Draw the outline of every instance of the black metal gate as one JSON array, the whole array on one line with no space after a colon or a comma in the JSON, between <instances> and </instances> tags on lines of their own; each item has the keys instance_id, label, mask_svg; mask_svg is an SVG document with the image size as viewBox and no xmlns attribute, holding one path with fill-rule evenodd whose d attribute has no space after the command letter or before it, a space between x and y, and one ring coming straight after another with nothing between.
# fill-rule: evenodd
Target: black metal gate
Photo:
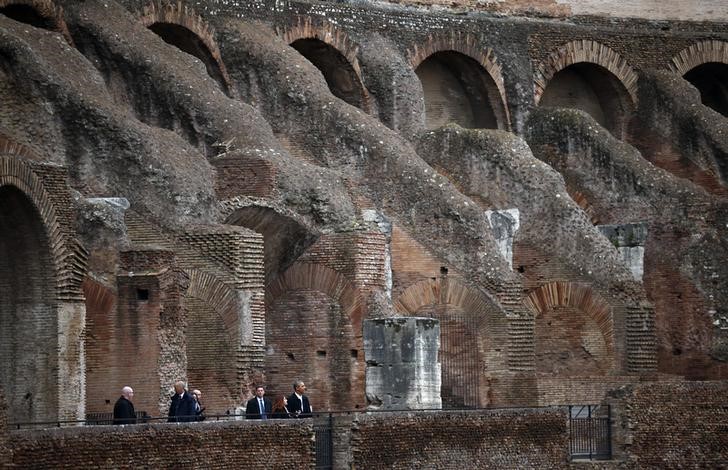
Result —
<instances>
[{"instance_id":1,"label":"black metal gate","mask_svg":"<svg viewBox=\"0 0 728 470\"><path fill-rule=\"evenodd\" d=\"M612 452L611 445L611 420L610 407L606 405L581 405L577 406L569 406L569 442L571 459L598 459L602 460L611 459Z\"/></svg>"},{"instance_id":2,"label":"black metal gate","mask_svg":"<svg viewBox=\"0 0 728 470\"><path fill-rule=\"evenodd\" d=\"M326 415L318 415L314 419L316 470L329 470L333 468L333 451L332 428L333 418L331 414Z\"/></svg>"}]
</instances>

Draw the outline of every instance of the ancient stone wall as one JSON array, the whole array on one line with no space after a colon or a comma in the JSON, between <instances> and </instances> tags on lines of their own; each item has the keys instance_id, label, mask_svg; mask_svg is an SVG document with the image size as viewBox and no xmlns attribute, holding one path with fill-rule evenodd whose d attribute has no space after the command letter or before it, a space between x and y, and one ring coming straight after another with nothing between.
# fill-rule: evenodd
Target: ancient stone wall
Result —
<instances>
[{"instance_id":1,"label":"ancient stone wall","mask_svg":"<svg viewBox=\"0 0 728 470\"><path fill-rule=\"evenodd\" d=\"M611 393L608 401L613 404L613 413L615 436L615 457L624 458L630 468L721 468L728 459L728 410L726 406L728 394L728 383L720 382L646 383L620 389Z\"/></svg>"},{"instance_id":2,"label":"ancient stone wall","mask_svg":"<svg viewBox=\"0 0 728 470\"><path fill-rule=\"evenodd\" d=\"M314 451L313 432L310 422L269 423L265 425L243 421L211 423L143 425L121 427L101 426L12 432L8 439L13 452L4 455L4 461L20 468L54 468L65 469L111 467L120 468L238 468L265 469L274 468L289 469L314 468Z\"/></svg>"},{"instance_id":3,"label":"ancient stone wall","mask_svg":"<svg viewBox=\"0 0 728 470\"><path fill-rule=\"evenodd\" d=\"M720 0L710 0L704 1L694 0L688 1L670 0L662 3L652 0L640 0L627 2L595 0L578 1L572 0L408 0L385 0L389 3L439 10L443 8L459 11L463 10L474 11L489 11L507 14L526 14L543 16L566 17L577 15L594 15L610 17L635 17L659 20L674 19L703 21L708 20L723 20L728 14L728 10Z\"/></svg>"},{"instance_id":4,"label":"ancient stone wall","mask_svg":"<svg viewBox=\"0 0 728 470\"><path fill-rule=\"evenodd\" d=\"M355 421L352 437L353 466L357 468L385 467L394 469L417 468L470 468L511 467L517 461L520 468L563 468L568 463L566 417L564 411L559 409L540 409L536 410L502 410L487 412L431 414L418 413L405 414L378 413L370 416L362 415Z\"/></svg>"}]
</instances>

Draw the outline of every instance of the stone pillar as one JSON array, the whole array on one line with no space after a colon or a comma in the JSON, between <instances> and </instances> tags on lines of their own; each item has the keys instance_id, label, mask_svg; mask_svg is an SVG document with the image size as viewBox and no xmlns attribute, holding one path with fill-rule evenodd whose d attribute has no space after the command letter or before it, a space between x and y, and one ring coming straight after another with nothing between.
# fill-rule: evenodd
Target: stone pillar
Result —
<instances>
[{"instance_id":1,"label":"stone pillar","mask_svg":"<svg viewBox=\"0 0 728 470\"><path fill-rule=\"evenodd\" d=\"M366 365L366 395L370 408L391 410L408 409L438 409L442 408L441 393L441 366L437 359L440 342L440 328L439 321L431 318L411 317L399 317L368 320L364 321L363 330Z\"/></svg>"},{"instance_id":2,"label":"stone pillar","mask_svg":"<svg viewBox=\"0 0 728 470\"><path fill-rule=\"evenodd\" d=\"M636 281L642 281L643 273L643 262L646 239L647 239L647 223L627 223L629 224L611 225L603 225L597 226L601 233L611 241L632 273L633 277Z\"/></svg>"},{"instance_id":3,"label":"stone pillar","mask_svg":"<svg viewBox=\"0 0 728 470\"><path fill-rule=\"evenodd\" d=\"M518 208L513 209L491 211L486 211L485 214L493 231L493 235L495 239L501 255L507 262L512 270L512 262L513 254L512 250L514 237L520 226L519 213Z\"/></svg>"}]
</instances>

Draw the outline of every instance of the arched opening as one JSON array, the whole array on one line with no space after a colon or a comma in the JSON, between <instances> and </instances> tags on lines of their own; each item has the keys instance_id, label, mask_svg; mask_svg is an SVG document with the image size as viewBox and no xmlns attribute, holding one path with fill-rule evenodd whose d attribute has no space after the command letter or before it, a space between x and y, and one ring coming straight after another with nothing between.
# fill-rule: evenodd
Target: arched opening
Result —
<instances>
[{"instance_id":1,"label":"arched opening","mask_svg":"<svg viewBox=\"0 0 728 470\"><path fill-rule=\"evenodd\" d=\"M270 208L258 206L250 206L239 209L226 220L226 224L242 226L264 235L264 260L266 284L270 283L278 273L285 271L317 238L308 228L294 219L281 214Z\"/></svg>"},{"instance_id":2,"label":"arched opening","mask_svg":"<svg viewBox=\"0 0 728 470\"><path fill-rule=\"evenodd\" d=\"M40 421L58 419L58 348L57 303L55 294L54 269L49 243L41 216L32 201L21 191L13 186L8 185L0 187L0 380L8 406L8 419L12 422Z\"/></svg>"},{"instance_id":3,"label":"arched opening","mask_svg":"<svg viewBox=\"0 0 728 470\"><path fill-rule=\"evenodd\" d=\"M434 129L452 122L466 128L479 128L502 129L506 128L505 110L495 81L477 61L463 54L453 51L442 51L431 55L418 66L415 71L422 84L425 102L426 128Z\"/></svg>"},{"instance_id":4,"label":"arched opening","mask_svg":"<svg viewBox=\"0 0 728 470\"><path fill-rule=\"evenodd\" d=\"M604 375L611 366L608 347L597 322L575 306L565 305L552 305L536 317L535 328L535 340L536 372L562 377L595 376Z\"/></svg>"},{"instance_id":5,"label":"arched opening","mask_svg":"<svg viewBox=\"0 0 728 470\"><path fill-rule=\"evenodd\" d=\"M608 130L617 138L624 138L628 122L634 107L628 92L624 86L614 74L602 66L586 62L581 62L569 66L556 73L548 83L539 102L540 106L581 109L587 113L602 126Z\"/></svg>"},{"instance_id":6,"label":"arched opening","mask_svg":"<svg viewBox=\"0 0 728 470\"><path fill-rule=\"evenodd\" d=\"M323 292L311 289L298 289L286 293L275 302L270 310L266 312L266 342L267 346L265 368L269 381L269 393L273 399L275 395L289 395L292 391L293 380L299 379L304 381L312 398L312 406L319 410L348 409L352 406L340 391L351 388L343 385L349 376L349 364L340 364L346 367L343 371L336 364L348 359L344 353L350 349L345 345L339 345L340 341L350 342L352 338L351 327L347 320L342 323L342 306Z\"/></svg>"},{"instance_id":7,"label":"arched opening","mask_svg":"<svg viewBox=\"0 0 728 470\"><path fill-rule=\"evenodd\" d=\"M481 322L476 319L474 315L467 315L460 306L445 304L435 304L422 307L415 315L434 318L440 321L440 348L438 357L441 364L441 396L443 408L451 408L478 407L480 403L480 390L479 383L482 370L479 351L480 351L478 334Z\"/></svg>"},{"instance_id":8,"label":"arched opening","mask_svg":"<svg viewBox=\"0 0 728 470\"><path fill-rule=\"evenodd\" d=\"M364 108L364 90L358 75L345 56L332 46L318 39L312 38L303 38L289 44L321 71L332 94L350 104L359 108Z\"/></svg>"},{"instance_id":9,"label":"arched opening","mask_svg":"<svg viewBox=\"0 0 728 470\"><path fill-rule=\"evenodd\" d=\"M196 34L185 27L172 23L156 22L149 26L149 29L159 36L166 42L195 57L203 63L209 76L215 80L223 91L227 94L229 93L227 85L220 67L207 46Z\"/></svg>"},{"instance_id":10,"label":"arched opening","mask_svg":"<svg viewBox=\"0 0 728 470\"><path fill-rule=\"evenodd\" d=\"M30 25L39 28L50 30L55 30L56 26L55 21L41 15L36 9L31 6L22 4L11 4L4 7L0 7L0 13L16 21Z\"/></svg>"},{"instance_id":11,"label":"arched opening","mask_svg":"<svg viewBox=\"0 0 728 470\"><path fill-rule=\"evenodd\" d=\"M728 118L728 64L715 62L708 62L691 69L683 77L699 90L702 103L718 112Z\"/></svg>"},{"instance_id":12,"label":"arched opening","mask_svg":"<svg viewBox=\"0 0 728 470\"><path fill-rule=\"evenodd\" d=\"M236 376L236 348L231 342L222 319L208 301L196 297L188 296L184 301L187 312L187 322L185 330L185 336L187 344L187 378L190 388L200 389L204 395L202 401L206 409L206 414L224 414L227 410L234 409L239 403Z\"/></svg>"}]
</instances>

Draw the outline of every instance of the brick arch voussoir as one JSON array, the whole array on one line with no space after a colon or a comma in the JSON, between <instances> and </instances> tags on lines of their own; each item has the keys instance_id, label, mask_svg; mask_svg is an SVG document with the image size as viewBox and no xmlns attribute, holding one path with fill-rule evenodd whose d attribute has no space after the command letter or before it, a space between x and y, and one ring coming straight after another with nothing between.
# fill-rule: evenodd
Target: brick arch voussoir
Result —
<instances>
[{"instance_id":1,"label":"brick arch voussoir","mask_svg":"<svg viewBox=\"0 0 728 470\"><path fill-rule=\"evenodd\" d=\"M668 65L668 69L682 77L694 68L703 64L712 62L728 64L728 42L716 40L705 40L694 44L682 50L672 58Z\"/></svg>"},{"instance_id":2,"label":"brick arch voussoir","mask_svg":"<svg viewBox=\"0 0 728 470\"><path fill-rule=\"evenodd\" d=\"M452 51L460 53L473 59L481 65L494 81L499 92L502 105L506 115L506 121L510 122L509 112L502 69L492 48L484 46L475 35L467 33L453 33L449 35L430 36L421 44L414 44L407 52L407 58L413 69L417 68L421 63L434 54L440 52Z\"/></svg>"},{"instance_id":3,"label":"brick arch voussoir","mask_svg":"<svg viewBox=\"0 0 728 470\"><path fill-rule=\"evenodd\" d=\"M219 48L215 38L216 34L214 29L203 17L198 14L189 6L180 1L173 3L169 3L158 0L155 0L145 6L139 14L139 19L144 26L148 28L156 23L167 23L172 24L186 28L197 36L207 48L218 67L228 89L232 90L232 85Z\"/></svg>"},{"instance_id":4,"label":"brick arch voussoir","mask_svg":"<svg viewBox=\"0 0 728 470\"><path fill-rule=\"evenodd\" d=\"M58 218L56 209L41 180L23 160L9 156L0 155L0 187L7 185L15 187L29 198L38 211L47 235L49 248L51 252L57 297L69 296L78 298L81 294L81 285L74 285L72 280L76 278L73 261L76 256L75 243L67 237Z\"/></svg>"},{"instance_id":5,"label":"brick arch voussoir","mask_svg":"<svg viewBox=\"0 0 728 470\"><path fill-rule=\"evenodd\" d=\"M316 290L325 294L338 302L342 309L342 314L350 319L355 332L359 332L363 314L363 304L360 292L346 277L337 271L320 264L303 262L293 264L285 273L268 286L266 293L266 311L271 308L277 299L285 295L289 291L304 289Z\"/></svg>"},{"instance_id":6,"label":"brick arch voussoir","mask_svg":"<svg viewBox=\"0 0 728 470\"><path fill-rule=\"evenodd\" d=\"M561 46L551 54L534 69L534 89L535 103L538 104L548 84L555 74L569 66L583 62L595 64L605 68L613 74L625 88L631 99L633 104L637 104L637 87L638 75L622 56L612 49L600 43L589 40L575 40Z\"/></svg>"},{"instance_id":7,"label":"brick arch voussoir","mask_svg":"<svg viewBox=\"0 0 728 470\"><path fill-rule=\"evenodd\" d=\"M294 24L284 28L277 28L276 32L288 45L300 39L317 39L327 44L335 49L345 57L356 73L360 83L363 87L360 65L358 59L359 47L341 28L326 21L320 22L316 22L309 16L303 17L299 16Z\"/></svg>"},{"instance_id":8,"label":"brick arch voussoir","mask_svg":"<svg viewBox=\"0 0 728 470\"><path fill-rule=\"evenodd\" d=\"M63 9L52 0L0 0L0 8L15 5L20 5L29 7L36 11L38 15L53 24L53 29L62 35L68 44L75 47L71 36L64 18Z\"/></svg>"},{"instance_id":9,"label":"brick arch voussoir","mask_svg":"<svg viewBox=\"0 0 728 470\"><path fill-rule=\"evenodd\" d=\"M477 312L486 311L496 303L480 291L454 279L429 279L420 281L410 286L402 292L394 303L395 311L405 314L415 314L422 307L434 304L445 304L457 306L468 312ZM506 316L498 319L503 322L507 321Z\"/></svg>"},{"instance_id":10,"label":"brick arch voussoir","mask_svg":"<svg viewBox=\"0 0 728 470\"><path fill-rule=\"evenodd\" d=\"M573 307L583 312L595 321L606 342L610 356L614 351L614 335L612 310L607 301L591 288L589 284L563 281L558 281L545 284L533 290L526 298L524 304L538 317L549 309L558 306Z\"/></svg>"},{"instance_id":11,"label":"brick arch voussoir","mask_svg":"<svg viewBox=\"0 0 728 470\"><path fill-rule=\"evenodd\" d=\"M186 296L200 299L206 302L220 317L225 327L225 331L231 345L239 344L239 318L238 313L242 307L239 302L239 298L235 289L226 284L216 277L208 273L195 269L187 269L185 271L189 277L189 285L185 293Z\"/></svg>"}]
</instances>

